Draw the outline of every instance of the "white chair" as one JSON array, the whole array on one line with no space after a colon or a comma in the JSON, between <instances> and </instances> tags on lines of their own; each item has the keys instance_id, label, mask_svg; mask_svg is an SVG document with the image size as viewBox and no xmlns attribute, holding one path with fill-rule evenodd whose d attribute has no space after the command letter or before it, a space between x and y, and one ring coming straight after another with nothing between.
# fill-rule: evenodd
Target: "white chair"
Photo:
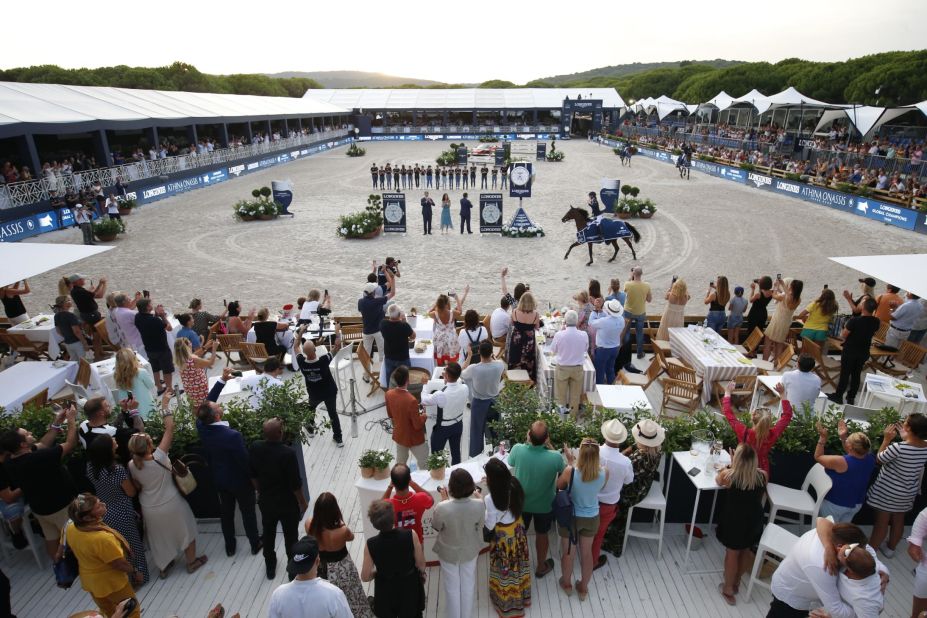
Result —
<instances>
[{"instance_id":1,"label":"white chair","mask_svg":"<svg viewBox=\"0 0 927 618\"><path fill-rule=\"evenodd\" d=\"M824 498L831 488L832 481L821 464L815 464L808 472L800 490L794 489L770 482L767 487L767 493L770 505L769 523L773 524L776 520L778 511L782 510L799 514L799 519L781 518L791 523L803 524L805 515L810 516L812 523L816 520L820 506ZM817 498L813 500L808 491L809 487L813 488Z\"/></svg>"},{"instance_id":2,"label":"white chair","mask_svg":"<svg viewBox=\"0 0 927 618\"><path fill-rule=\"evenodd\" d=\"M746 601L749 602L754 584L770 589L770 584L759 579L758 575L762 567L766 553L778 556L784 559L798 541L800 537L793 534L778 525L770 523L765 528L758 546L757 552L746 593Z\"/></svg>"},{"instance_id":3,"label":"white chair","mask_svg":"<svg viewBox=\"0 0 927 618\"><path fill-rule=\"evenodd\" d=\"M842 413L845 418L849 420L854 420L864 424L868 429L870 416L877 413L881 410L877 409L861 407L849 404L844 404Z\"/></svg>"},{"instance_id":4,"label":"white chair","mask_svg":"<svg viewBox=\"0 0 927 618\"><path fill-rule=\"evenodd\" d=\"M352 358L353 354L353 347L350 343L340 348L333 358L331 363L335 370L335 378L338 385L339 399L339 403L342 410L346 410L347 406L345 399L345 393L350 384L349 380L352 378L356 379L354 372L353 362Z\"/></svg>"},{"instance_id":5,"label":"white chair","mask_svg":"<svg viewBox=\"0 0 927 618\"><path fill-rule=\"evenodd\" d=\"M666 499L663 493L663 488L661 482L654 480L648 493L643 500L631 507L628 511L624 542L622 549L623 555L629 536L648 539L658 540L658 558L661 557L666 508ZM654 511L654 523L659 514L659 532L654 532L632 528L631 524L635 509L648 509ZM654 528L652 522L650 529Z\"/></svg>"}]
</instances>

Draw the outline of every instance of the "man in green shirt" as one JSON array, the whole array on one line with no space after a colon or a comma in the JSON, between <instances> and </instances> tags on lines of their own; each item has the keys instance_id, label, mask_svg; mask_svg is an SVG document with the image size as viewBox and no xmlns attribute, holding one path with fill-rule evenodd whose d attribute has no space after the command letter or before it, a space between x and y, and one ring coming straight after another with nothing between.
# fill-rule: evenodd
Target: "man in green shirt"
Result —
<instances>
[{"instance_id":1,"label":"man in green shirt","mask_svg":"<svg viewBox=\"0 0 927 618\"><path fill-rule=\"evenodd\" d=\"M652 298L650 285L642 280L642 268L636 267L631 270L631 280L626 282L625 286L626 300L624 304L624 318L629 327L626 327L623 343L627 343L630 339L630 333L632 326L635 330L636 339L637 359L644 358L643 345L644 330L646 318L646 303L651 302Z\"/></svg>"},{"instance_id":2,"label":"man in green shirt","mask_svg":"<svg viewBox=\"0 0 927 618\"><path fill-rule=\"evenodd\" d=\"M556 492L555 483L558 476L565 468L563 457L550 446L547 424L542 419L533 423L527 435L528 442L515 445L508 456L508 464L514 468L515 476L522 485L525 495L523 517L526 530L534 519L535 524L537 564L536 577L540 578L553 570L555 562L548 557L549 541L548 533L553 521L552 503Z\"/></svg>"}]
</instances>

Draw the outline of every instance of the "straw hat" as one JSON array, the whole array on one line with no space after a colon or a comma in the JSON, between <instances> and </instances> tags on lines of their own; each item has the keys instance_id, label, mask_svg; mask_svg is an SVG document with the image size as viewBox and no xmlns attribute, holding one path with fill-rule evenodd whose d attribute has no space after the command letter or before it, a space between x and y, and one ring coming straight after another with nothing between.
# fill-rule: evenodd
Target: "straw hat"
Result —
<instances>
[{"instance_id":1,"label":"straw hat","mask_svg":"<svg viewBox=\"0 0 927 618\"><path fill-rule=\"evenodd\" d=\"M622 444L627 438L627 428L617 419L611 419L603 423L601 427L601 433L605 440L614 444Z\"/></svg>"},{"instance_id":2,"label":"straw hat","mask_svg":"<svg viewBox=\"0 0 927 618\"><path fill-rule=\"evenodd\" d=\"M608 314L612 316L622 316L624 311L621 302L616 299L612 299L605 302L604 307L604 311Z\"/></svg>"},{"instance_id":3,"label":"straw hat","mask_svg":"<svg viewBox=\"0 0 927 618\"><path fill-rule=\"evenodd\" d=\"M631 432L635 442L643 446L656 447L661 445L665 438L665 429L652 419L643 419L634 425Z\"/></svg>"}]
</instances>

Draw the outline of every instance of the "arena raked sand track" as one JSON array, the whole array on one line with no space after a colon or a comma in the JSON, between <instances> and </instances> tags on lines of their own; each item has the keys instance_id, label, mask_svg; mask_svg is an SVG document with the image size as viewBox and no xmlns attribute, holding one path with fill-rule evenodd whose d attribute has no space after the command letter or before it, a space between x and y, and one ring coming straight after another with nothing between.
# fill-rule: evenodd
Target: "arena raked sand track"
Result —
<instances>
[{"instance_id":1,"label":"arena raked sand track","mask_svg":"<svg viewBox=\"0 0 927 618\"><path fill-rule=\"evenodd\" d=\"M56 279L77 269L95 279L105 273L113 283L110 289L146 290L172 310L182 310L193 296L201 297L208 309L219 310L222 300L240 299L244 306L280 307L313 287L330 289L337 313L356 313L356 302L372 260L393 256L402 260L399 300L404 307L428 308L439 293L472 286L467 306L488 312L499 302L499 270L508 265L510 285L527 280L543 307L563 305L593 277L606 284L613 276L625 281L631 266L640 265L655 290L650 312L662 311L663 295L674 274L686 278L692 298L689 313L702 312L701 296L709 281L723 273L735 284L745 285L759 274L797 276L805 280L805 299L813 298L825 283L837 290L856 285L858 274L826 259L830 256L923 252L924 237L837 211L692 172L690 181L682 180L672 166L635 156L631 167L622 167L611 149L580 140L557 142L567 157L560 163L537 162L533 197L524 201L525 210L547 235L538 239L514 239L477 234L478 210L473 213L474 235L459 234L457 213L463 190L449 191L455 230L446 238L439 233L440 207L434 212L434 235L422 237L419 201L424 190L406 190L409 234L348 241L334 235L339 215L362 209L371 190L370 165L430 163L448 143L366 142L367 156L349 159L340 149L144 206L127 218L129 229L110 252L36 278L26 304L32 314L45 309L54 299ZM575 238L574 224L559 222L569 205L585 205L587 191L599 190L602 177L641 187L640 197L652 198L659 208L652 220L632 220L642 235L635 263L623 242L616 262L607 263L612 248L598 245L593 248L595 263L588 268L586 247L577 247L566 262L561 258ZM292 179L296 217L266 222L237 222L232 215L232 204L275 179ZM80 243L80 231L72 229L43 236L34 241ZM511 218L519 201L505 197L504 220ZM479 190L470 189L470 197L477 208ZM437 205L444 190L431 190Z\"/></svg>"}]
</instances>

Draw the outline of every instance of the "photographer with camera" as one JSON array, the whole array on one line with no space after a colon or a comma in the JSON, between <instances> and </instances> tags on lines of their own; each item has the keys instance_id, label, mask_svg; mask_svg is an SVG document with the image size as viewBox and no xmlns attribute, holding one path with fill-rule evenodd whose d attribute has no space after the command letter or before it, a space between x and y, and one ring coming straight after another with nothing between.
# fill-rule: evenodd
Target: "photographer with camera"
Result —
<instances>
[{"instance_id":1,"label":"photographer with camera","mask_svg":"<svg viewBox=\"0 0 927 618\"><path fill-rule=\"evenodd\" d=\"M377 266L376 260L373 263L373 271L377 277L376 283L380 286L383 291L383 295L387 295L395 289L395 278L401 277L400 267L401 261L391 257L387 257L384 264Z\"/></svg>"}]
</instances>

